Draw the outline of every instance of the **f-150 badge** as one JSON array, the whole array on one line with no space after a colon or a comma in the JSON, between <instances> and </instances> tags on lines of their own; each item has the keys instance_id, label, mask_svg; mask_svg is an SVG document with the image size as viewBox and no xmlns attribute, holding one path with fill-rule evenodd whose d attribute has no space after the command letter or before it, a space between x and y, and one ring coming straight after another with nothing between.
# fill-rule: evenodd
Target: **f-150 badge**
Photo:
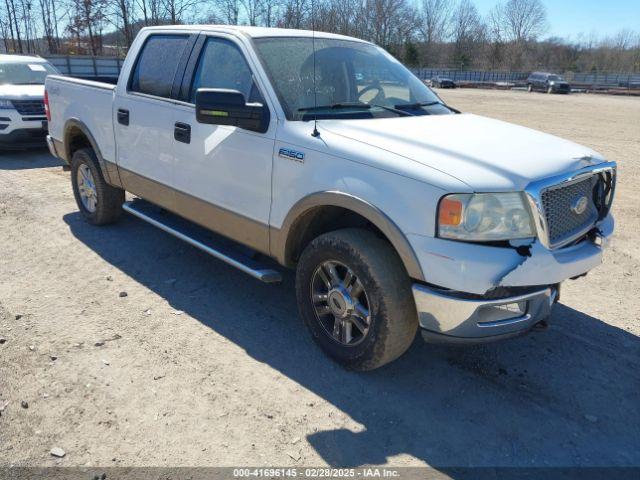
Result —
<instances>
[{"instance_id":1,"label":"f-150 badge","mask_svg":"<svg viewBox=\"0 0 640 480\"><path fill-rule=\"evenodd\" d=\"M278 155L281 157L300 162L304 164L305 153L301 152L291 149L285 148L280 148Z\"/></svg>"}]
</instances>

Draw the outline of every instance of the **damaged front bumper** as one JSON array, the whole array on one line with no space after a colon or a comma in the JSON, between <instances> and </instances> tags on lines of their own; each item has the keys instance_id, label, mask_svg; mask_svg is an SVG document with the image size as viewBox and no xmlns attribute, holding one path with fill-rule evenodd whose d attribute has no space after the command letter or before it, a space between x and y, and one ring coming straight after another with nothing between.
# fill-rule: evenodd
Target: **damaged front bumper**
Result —
<instances>
[{"instance_id":1,"label":"damaged front bumper","mask_svg":"<svg viewBox=\"0 0 640 480\"><path fill-rule=\"evenodd\" d=\"M512 336L528 330L542 320L548 317L558 294L557 287L542 288L526 294L497 299L485 299L463 298L445 291L441 291L414 283L413 292L419 316L419 321L424 339L431 342L458 343L489 341Z\"/></svg>"},{"instance_id":2,"label":"damaged front bumper","mask_svg":"<svg viewBox=\"0 0 640 480\"><path fill-rule=\"evenodd\" d=\"M429 286L417 283L413 285L413 293L423 334L427 340L445 342L488 341L525 332L538 322L548 317L558 294L556 286L565 280L583 275L601 263L603 250L612 234L614 226L613 217L609 214L598 226L591 236L574 245L551 251L536 241L530 246L528 256L523 255L514 248L499 247L414 236L410 240L418 255L423 271L429 272L429 279L438 286ZM508 292L516 292L497 299L487 294L503 288Z\"/></svg>"}]
</instances>

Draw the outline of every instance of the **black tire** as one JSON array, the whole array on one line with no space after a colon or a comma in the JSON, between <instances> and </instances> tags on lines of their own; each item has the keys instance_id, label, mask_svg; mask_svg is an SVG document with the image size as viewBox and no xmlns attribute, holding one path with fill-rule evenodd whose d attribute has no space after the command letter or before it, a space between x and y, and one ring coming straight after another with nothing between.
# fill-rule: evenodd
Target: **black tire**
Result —
<instances>
[{"instance_id":1,"label":"black tire","mask_svg":"<svg viewBox=\"0 0 640 480\"><path fill-rule=\"evenodd\" d=\"M527 88L527 89L529 93L533 92L533 87L530 83Z\"/></svg>"},{"instance_id":2,"label":"black tire","mask_svg":"<svg viewBox=\"0 0 640 480\"><path fill-rule=\"evenodd\" d=\"M553 92L553 87L549 86L548 85L546 93L548 94L552 94Z\"/></svg>"},{"instance_id":3,"label":"black tire","mask_svg":"<svg viewBox=\"0 0 640 480\"><path fill-rule=\"evenodd\" d=\"M372 370L396 359L408 349L415 337L418 325L418 320L411 288L411 281L398 255L388 242L363 229L344 229L321 235L312 241L304 250L297 265L296 288L298 303L301 315L316 342L331 357L346 367L355 370ZM345 345L336 340L327 330L316 313L312 296L314 276L323 262L336 261L351 269L364 289L370 314L368 332L357 345Z\"/></svg>"},{"instance_id":4,"label":"black tire","mask_svg":"<svg viewBox=\"0 0 640 480\"><path fill-rule=\"evenodd\" d=\"M82 215L88 222L94 225L104 225L112 223L118 220L122 213L122 205L125 200L125 191L116 187L109 185L105 180L100 169L97 158L92 149L88 148L82 148L74 152L71 163L71 178L75 200ZM81 165L86 165L89 169L92 175L95 186L96 196L96 204L95 211L90 211L86 208L81 199L78 182L78 171Z\"/></svg>"}]
</instances>

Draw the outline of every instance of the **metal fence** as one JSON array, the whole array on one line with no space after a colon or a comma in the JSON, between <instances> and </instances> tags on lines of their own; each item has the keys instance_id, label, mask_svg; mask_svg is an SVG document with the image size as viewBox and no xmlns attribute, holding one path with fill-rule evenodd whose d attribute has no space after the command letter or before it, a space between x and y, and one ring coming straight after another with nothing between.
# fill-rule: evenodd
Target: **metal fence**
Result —
<instances>
[{"instance_id":1,"label":"metal fence","mask_svg":"<svg viewBox=\"0 0 640 480\"><path fill-rule=\"evenodd\" d=\"M62 74L82 78L101 78L105 79L112 78L117 78L123 63L123 59L114 57L80 56L59 56L46 56L45 58L55 66Z\"/></svg>"},{"instance_id":2,"label":"metal fence","mask_svg":"<svg viewBox=\"0 0 640 480\"><path fill-rule=\"evenodd\" d=\"M448 69L420 68L416 69L411 70L422 80L429 80L437 76L445 77L457 82L465 81L472 82L485 82L489 83L506 82L515 83L526 80L529 74L528 72L508 72L486 71L472 71Z\"/></svg>"},{"instance_id":3,"label":"metal fence","mask_svg":"<svg viewBox=\"0 0 640 480\"><path fill-rule=\"evenodd\" d=\"M566 76L567 80L577 85L594 86L605 88L609 87L640 88L640 73L630 74L624 73L575 73L569 72Z\"/></svg>"},{"instance_id":4,"label":"metal fence","mask_svg":"<svg viewBox=\"0 0 640 480\"><path fill-rule=\"evenodd\" d=\"M436 76L445 77L458 82L485 83L497 83L501 82L517 84L523 84L529 76L529 72L508 72L486 71L470 71L451 69L419 68L415 68L411 70L422 80L429 80ZM567 81L578 87L593 88L631 88L636 89L640 88L640 73L582 73L566 72L564 75Z\"/></svg>"},{"instance_id":5,"label":"metal fence","mask_svg":"<svg viewBox=\"0 0 640 480\"><path fill-rule=\"evenodd\" d=\"M76 77L111 80L116 79L124 62L123 58L84 56L47 56L46 58L63 74ZM426 68L413 68L412 70L421 80L429 80L437 76L449 78L457 82L484 83L493 84L502 82L517 84L524 84L530 72L512 72ZM567 72L564 77L575 86L589 88L640 88L640 73L579 73Z\"/></svg>"}]
</instances>

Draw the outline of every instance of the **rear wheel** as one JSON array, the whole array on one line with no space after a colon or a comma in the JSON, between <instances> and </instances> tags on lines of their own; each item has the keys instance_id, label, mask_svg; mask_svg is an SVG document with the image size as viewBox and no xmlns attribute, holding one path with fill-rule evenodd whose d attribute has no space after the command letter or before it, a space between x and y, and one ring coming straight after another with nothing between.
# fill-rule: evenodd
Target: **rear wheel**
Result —
<instances>
[{"instance_id":1,"label":"rear wheel","mask_svg":"<svg viewBox=\"0 0 640 480\"><path fill-rule=\"evenodd\" d=\"M122 213L122 205L125 199L125 194L124 190L109 185L105 180L99 167L97 159L92 149L84 148L74 152L71 164L71 177L74 194L79 210L88 222L97 225L102 225L112 223L119 219Z\"/></svg>"},{"instance_id":2,"label":"rear wheel","mask_svg":"<svg viewBox=\"0 0 640 480\"><path fill-rule=\"evenodd\" d=\"M318 236L304 251L298 263L296 283L297 297L301 314L314 339L327 354L348 368L359 370L370 370L381 366L397 358L406 351L414 339L418 323L414 300L411 291L411 282L398 256L388 242L365 230L357 229L344 229Z\"/></svg>"}]
</instances>

